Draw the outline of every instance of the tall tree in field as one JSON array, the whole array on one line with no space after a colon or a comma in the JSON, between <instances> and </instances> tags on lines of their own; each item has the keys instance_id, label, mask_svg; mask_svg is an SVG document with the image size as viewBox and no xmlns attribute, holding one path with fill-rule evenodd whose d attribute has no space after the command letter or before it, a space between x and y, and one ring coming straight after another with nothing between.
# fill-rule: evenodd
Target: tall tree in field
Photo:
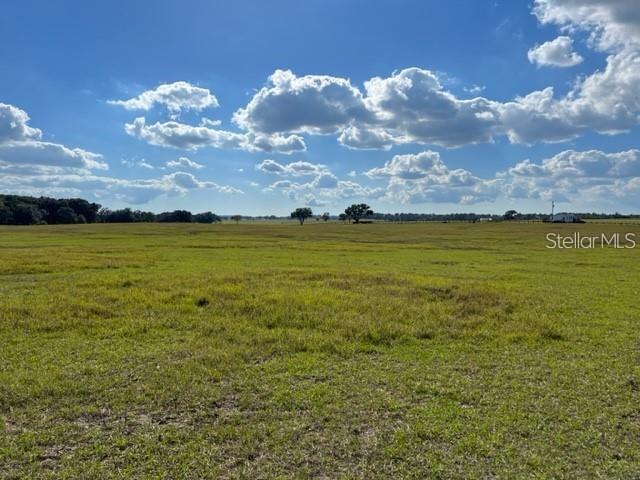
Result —
<instances>
[{"instance_id":1,"label":"tall tree in field","mask_svg":"<svg viewBox=\"0 0 640 480\"><path fill-rule=\"evenodd\" d=\"M303 207L305 208L297 208L295 211L291 212L291 218L296 218L300 223L300 225L303 225L304 221L308 218L312 217L313 213L311 209L309 208Z\"/></svg>"},{"instance_id":2,"label":"tall tree in field","mask_svg":"<svg viewBox=\"0 0 640 480\"><path fill-rule=\"evenodd\" d=\"M510 210L506 211L503 217L506 220L514 220L515 218L518 213L517 211L512 209L513 210Z\"/></svg>"},{"instance_id":3,"label":"tall tree in field","mask_svg":"<svg viewBox=\"0 0 640 480\"><path fill-rule=\"evenodd\" d=\"M240 215L234 215L229 218L237 223L242 219L242 216Z\"/></svg>"},{"instance_id":4,"label":"tall tree in field","mask_svg":"<svg viewBox=\"0 0 640 480\"><path fill-rule=\"evenodd\" d=\"M322 220L326 222L327 221L330 219L330 213L328 212L324 212L322 215Z\"/></svg>"},{"instance_id":5,"label":"tall tree in field","mask_svg":"<svg viewBox=\"0 0 640 480\"><path fill-rule=\"evenodd\" d=\"M373 210L365 203L359 204L354 204L349 207L345 209L345 213L346 217L352 220L356 223L359 223L361 219L373 214Z\"/></svg>"}]
</instances>

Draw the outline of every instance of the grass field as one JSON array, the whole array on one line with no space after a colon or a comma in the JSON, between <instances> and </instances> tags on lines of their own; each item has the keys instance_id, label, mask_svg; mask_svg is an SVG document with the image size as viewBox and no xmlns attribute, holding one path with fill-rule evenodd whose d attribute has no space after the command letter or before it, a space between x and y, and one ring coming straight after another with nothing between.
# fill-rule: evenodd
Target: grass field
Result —
<instances>
[{"instance_id":1,"label":"grass field","mask_svg":"<svg viewBox=\"0 0 640 480\"><path fill-rule=\"evenodd\" d=\"M0 478L22 478L634 478L640 478L640 249L548 250L545 232L640 232L639 225L448 224L358 225L312 223L303 226L259 224L189 225L103 225L0 228Z\"/></svg>"}]
</instances>

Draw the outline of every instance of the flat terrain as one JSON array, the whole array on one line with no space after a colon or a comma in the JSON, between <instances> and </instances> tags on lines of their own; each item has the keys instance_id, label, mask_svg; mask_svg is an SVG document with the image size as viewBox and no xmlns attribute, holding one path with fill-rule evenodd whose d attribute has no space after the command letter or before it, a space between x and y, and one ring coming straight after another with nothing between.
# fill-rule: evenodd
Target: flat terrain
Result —
<instances>
[{"instance_id":1,"label":"flat terrain","mask_svg":"<svg viewBox=\"0 0 640 480\"><path fill-rule=\"evenodd\" d=\"M546 232L640 232L639 225L445 224L346 225L310 223L302 227L292 224L156 225L103 225L0 228L0 478L559 478L640 478L640 249L548 250Z\"/></svg>"}]
</instances>

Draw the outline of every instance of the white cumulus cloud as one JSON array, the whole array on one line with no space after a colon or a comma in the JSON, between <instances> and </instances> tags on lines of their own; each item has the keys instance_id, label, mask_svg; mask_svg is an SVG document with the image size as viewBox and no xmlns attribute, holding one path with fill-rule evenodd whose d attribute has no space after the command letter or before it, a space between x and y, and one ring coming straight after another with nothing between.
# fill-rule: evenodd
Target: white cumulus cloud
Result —
<instances>
[{"instance_id":1,"label":"white cumulus cloud","mask_svg":"<svg viewBox=\"0 0 640 480\"><path fill-rule=\"evenodd\" d=\"M72 148L56 143L41 141L42 132L28 124L30 119L27 113L19 108L8 104L0 103L0 161L7 165L19 166L24 165L34 165L54 167L65 167L81 169L108 169L108 165L103 160L102 155L79 148Z\"/></svg>"},{"instance_id":2,"label":"white cumulus cloud","mask_svg":"<svg viewBox=\"0 0 640 480\"><path fill-rule=\"evenodd\" d=\"M166 166L170 168L180 168L201 169L205 166L186 157L180 157L176 159L166 162Z\"/></svg>"},{"instance_id":3,"label":"white cumulus cloud","mask_svg":"<svg viewBox=\"0 0 640 480\"><path fill-rule=\"evenodd\" d=\"M171 113L179 113L184 110L191 110L200 111L206 108L219 106L218 100L208 89L195 86L185 81L179 81L168 84L162 84L154 89L145 91L135 97L125 100L109 100L108 103L121 106L128 110L143 110L147 111L158 105L165 106Z\"/></svg>"},{"instance_id":4,"label":"white cumulus cloud","mask_svg":"<svg viewBox=\"0 0 640 480\"><path fill-rule=\"evenodd\" d=\"M189 150L195 150L206 147L211 147L225 149L237 149L249 151L256 151L290 153L306 150L306 146L302 138L296 135L285 136L280 134L258 135L251 133L239 133L218 129L208 124L203 124L195 126L173 120L165 122L158 122L147 125L145 117L138 117L130 123L125 124L125 130L128 135L142 139L151 145Z\"/></svg>"},{"instance_id":5,"label":"white cumulus cloud","mask_svg":"<svg viewBox=\"0 0 640 480\"><path fill-rule=\"evenodd\" d=\"M152 179L126 179L97 175L94 170L107 170L108 166L101 155L79 148L72 148L56 143L41 141L41 131L28 125L29 117L25 111L11 105L0 104L0 191L11 193L28 195L75 196L100 200L104 199L111 200L117 199L133 204L145 203L161 195L183 195L193 189L208 189L227 194L241 194L242 191L227 185L219 185L214 182L199 180L191 174L180 171ZM153 166L142 160L124 161L126 165L153 169Z\"/></svg>"},{"instance_id":6,"label":"white cumulus cloud","mask_svg":"<svg viewBox=\"0 0 640 480\"><path fill-rule=\"evenodd\" d=\"M555 39L536 46L528 51L528 58L530 62L538 66L567 67L571 67L579 64L584 60L582 56L573 51L572 39L567 36L560 36Z\"/></svg>"},{"instance_id":7,"label":"white cumulus cloud","mask_svg":"<svg viewBox=\"0 0 640 480\"><path fill-rule=\"evenodd\" d=\"M255 94L246 107L236 111L233 118L235 123L246 130L265 133L287 132L324 134L335 133L354 118L367 117L369 113L364 105L361 92L351 84L348 79L323 75L310 75L299 77L288 70L276 70L268 79L267 85Z\"/></svg>"}]
</instances>

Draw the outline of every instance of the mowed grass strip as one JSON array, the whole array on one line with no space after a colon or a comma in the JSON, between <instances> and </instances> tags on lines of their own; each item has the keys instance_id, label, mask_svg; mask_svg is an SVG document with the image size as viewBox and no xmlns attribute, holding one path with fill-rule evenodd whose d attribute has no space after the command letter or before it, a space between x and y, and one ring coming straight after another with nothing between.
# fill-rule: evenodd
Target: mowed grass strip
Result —
<instances>
[{"instance_id":1,"label":"mowed grass strip","mask_svg":"<svg viewBox=\"0 0 640 480\"><path fill-rule=\"evenodd\" d=\"M632 478L640 476L640 309L636 303L640 292L640 249L548 250L545 233L635 232L640 237L638 225L443 224L379 225L241 223L217 225L103 225L0 228L0 478Z\"/></svg>"}]
</instances>

